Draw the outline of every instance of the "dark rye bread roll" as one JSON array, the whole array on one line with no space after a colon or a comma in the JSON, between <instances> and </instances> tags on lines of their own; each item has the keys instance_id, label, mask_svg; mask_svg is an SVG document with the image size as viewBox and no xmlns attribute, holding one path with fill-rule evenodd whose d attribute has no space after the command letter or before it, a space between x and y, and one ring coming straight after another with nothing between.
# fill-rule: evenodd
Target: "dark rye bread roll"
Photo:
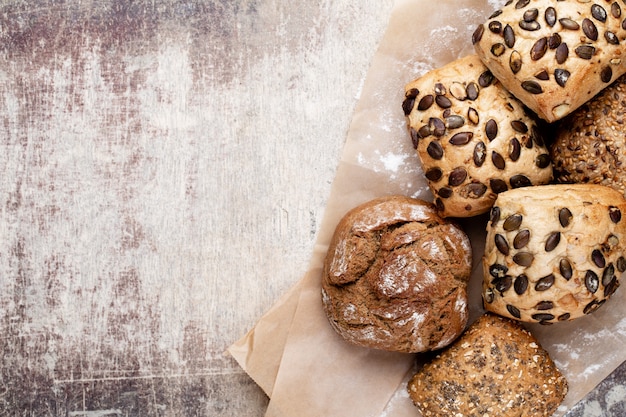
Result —
<instances>
[{"instance_id":1,"label":"dark rye bread roll","mask_svg":"<svg viewBox=\"0 0 626 417\"><path fill-rule=\"evenodd\" d=\"M525 110L524 106L501 86L476 55L470 55L431 71L407 85L403 108L408 120L409 131L440 215L444 217L468 217L487 212L492 205L497 194L510 188L549 183L552 178L552 168L547 149L535 117Z\"/></svg>"},{"instance_id":2,"label":"dark rye bread roll","mask_svg":"<svg viewBox=\"0 0 626 417\"><path fill-rule=\"evenodd\" d=\"M390 196L373 200L354 208L343 217L335 230L324 263L322 279L322 303L331 325L345 340L361 346L397 352L421 352L444 347L453 341L466 327L468 316L466 287L471 273L472 256L470 242L464 231L454 224L439 217L432 204L419 200L401 196Z\"/></svg>"},{"instance_id":3,"label":"dark rye bread roll","mask_svg":"<svg viewBox=\"0 0 626 417\"><path fill-rule=\"evenodd\" d=\"M533 0L513 0L492 14L485 23L478 26L472 38L476 51L486 65L508 90L546 121L553 122L566 116L594 96L618 77L626 72L626 62L624 62L626 27L623 2Z\"/></svg>"},{"instance_id":4,"label":"dark rye bread roll","mask_svg":"<svg viewBox=\"0 0 626 417\"><path fill-rule=\"evenodd\" d=\"M624 146L624 137L626 129L626 76L622 76L592 99L561 121L558 126L555 139L550 149L554 167L555 181L561 183L593 183L609 186L626 195L626 146Z\"/></svg>"},{"instance_id":5,"label":"dark rye bread roll","mask_svg":"<svg viewBox=\"0 0 626 417\"><path fill-rule=\"evenodd\" d=\"M517 322L491 314L484 314L459 339L416 373L408 383L409 395L424 417L453 417L457 416L472 417L550 417L562 402L568 390L568 383L547 353L533 336Z\"/></svg>"},{"instance_id":6,"label":"dark rye bread roll","mask_svg":"<svg viewBox=\"0 0 626 417\"><path fill-rule=\"evenodd\" d=\"M605 303L618 288L620 276L626 269L626 201L620 192L606 186L587 184L557 184L513 190L500 194L494 205L487 227L486 245L483 260L483 301L486 310L517 320L544 324L574 319L593 312Z\"/></svg>"}]
</instances>

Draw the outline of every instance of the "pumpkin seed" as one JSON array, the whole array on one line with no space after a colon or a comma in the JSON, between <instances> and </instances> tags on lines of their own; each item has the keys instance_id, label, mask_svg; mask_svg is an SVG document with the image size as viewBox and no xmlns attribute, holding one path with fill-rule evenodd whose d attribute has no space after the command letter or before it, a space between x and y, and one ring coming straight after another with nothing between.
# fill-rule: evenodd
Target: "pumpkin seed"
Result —
<instances>
[{"instance_id":1,"label":"pumpkin seed","mask_svg":"<svg viewBox=\"0 0 626 417\"><path fill-rule=\"evenodd\" d=\"M530 230L526 229L524 229L517 233L513 241L513 245L515 249L520 249L524 247L529 243L530 235Z\"/></svg>"},{"instance_id":2,"label":"pumpkin seed","mask_svg":"<svg viewBox=\"0 0 626 417\"><path fill-rule=\"evenodd\" d=\"M527 291L529 282L527 276L523 274L520 274L515 280L513 285L515 291L518 295L522 295Z\"/></svg>"},{"instance_id":3,"label":"pumpkin seed","mask_svg":"<svg viewBox=\"0 0 626 417\"><path fill-rule=\"evenodd\" d=\"M559 86L564 87L565 87L567 81L570 75L569 71L565 69L564 69L559 68L555 69L554 74L555 80Z\"/></svg>"},{"instance_id":4,"label":"pumpkin seed","mask_svg":"<svg viewBox=\"0 0 626 417\"><path fill-rule=\"evenodd\" d=\"M494 151L493 150L491 158L492 162L497 169L504 170L505 168L505 161L503 157L498 152Z\"/></svg>"},{"instance_id":5,"label":"pumpkin seed","mask_svg":"<svg viewBox=\"0 0 626 417\"><path fill-rule=\"evenodd\" d=\"M564 29L573 30L578 30L581 26L575 21L570 18L562 18L558 20L560 24L561 24Z\"/></svg>"},{"instance_id":6,"label":"pumpkin seed","mask_svg":"<svg viewBox=\"0 0 626 417\"><path fill-rule=\"evenodd\" d=\"M443 175L443 171L438 167L432 167L434 168L430 168L425 174L425 177L429 180L433 182L437 182L441 179Z\"/></svg>"},{"instance_id":7,"label":"pumpkin seed","mask_svg":"<svg viewBox=\"0 0 626 417\"><path fill-rule=\"evenodd\" d=\"M532 94L541 94L543 91L542 86L541 88L540 84L535 81L531 80L525 80L527 81L523 81L521 85L523 89L527 91Z\"/></svg>"},{"instance_id":8,"label":"pumpkin seed","mask_svg":"<svg viewBox=\"0 0 626 417\"><path fill-rule=\"evenodd\" d=\"M600 75L601 81L605 82L603 83L608 83L611 81L613 74L612 75L612 70L610 66L604 66L606 67L602 68Z\"/></svg>"},{"instance_id":9,"label":"pumpkin seed","mask_svg":"<svg viewBox=\"0 0 626 417\"><path fill-rule=\"evenodd\" d=\"M448 184L453 187L461 185L466 179L467 177L467 171L462 167L458 167L456 168L450 172L448 179Z\"/></svg>"},{"instance_id":10,"label":"pumpkin seed","mask_svg":"<svg viewBox=\"0 0 626 417\"><path fill-rule=\"evenodd\" d=\"M593 294L594 293L598 290L599 284L599 278L597 274L593 271L592 270L588 270L585 275L585 285L588 291Z\"/></svg>"},{"instance_id":11,"label":"pumpkin seed","mask_svg":"<svg viewBox=\"0 0 626 417\"><path fill-rule=\"evenodd\" d=\"M556 21L556 12L555 8L550 6L551 7L546 8L544 15L545 20L547 24L551 27L555 25Z\"/></svg>"},{"instance_id":12,"label":"pumpkin seed","mask_svg":"<svg viewBox=\"0 0 626 417\"><path fill-rule=\"evenodd\" d=\"M427 152L430 156L432 158L436 160L438 160L442 159L444 151L441 145L438 141L431 141L427 148Z\"/></svg>"},{"instance_id":13,"label":"pumpkin seed","mask_svg":"<svg viewBox=\"0 0 626 417\"><path fill-rule=\"evenodd\" d=\"M607 18L607 13L605 9L601 6L597 4L595 4L591 6L591 12L593 17L597 20L601 22L605 22Z\"/></svg>"},{"instance_id":14,"label":"pumpkin seed","mask_svg":"<svg viewBox=\"0 0 626 417\"><path fill-rule=\"evenodd\" d=\"M556 248L560 242L561 237L561 233L557 231L558 232L552 232L548 237L546 240L545 247L544 247L546 252L550 252Z\"/></svg>"},{"instance_id":15,"label":"pumpkin seed","mask_svg":"<svg viewBox=\"0 0 626 417\"><path fill-rule=\"evenodd\" d=\"M556 61L558 64L562 64L567 60L569 53L569 48L566 43L561 43L556 49L555 55Z\"/></svg>"},{"instance_id":16,"label":"pumpkin seed","mask_svg":"<svg viewBox=\"0 0 626 417\"><path fill-rule=\"evenodd\" d=\"M497 194L507 191L508 187L505 181L501 179L490 179L489 185L492 191Z\"/></svg>"},{"instance_id":17,"label":"pumpkin seed","mask_svg":"<svg viewBox=\"0 0 626 417\"><path fill-rule=\"evenodd\" d=\"M497 233L494 237L494 242L497 249L505 256L509 254L509 247L507 239L502 235Z\"/></svg>"},{"instance_id":18,"label":"pumpkin seed","mask_svg":"<svg viewBox=\"0 0 626 417\"><path fill-rule=\"evenodd\" d=\"M550 274L546 276L539 279L535 285L535 290L538 291L545 291L552 287L555 281L555 277L554 274Z\"/></svg>"},{"instance_id":19,"label":"pumpkin seed","mask_svg":"<svg viewBox=\"0 0 626 417\"><path fill-rule=\"evenodd\" d=\"M513 305L507 304L507 306L506 307L508 312L514 317L518 319L522 318L521 317L521 314L519 309Z\"/></svg>"},{"instance_id":20,"label":"pumpkin seed","mask_svg":"<svg viewBox=\"0 0 626 417\"><path fill-rule=\"evenodd\" d=\"M598 39L598 31L596 26L590 19L586 18L584 18L582 22L582 28L583 32L590 40L595 41Z\"/></svg>"},{"instance_id":21,"label":"pumpkin seed","mask_svg":"<svg viewBox=\"0 0 626 417\"><path fill-rule=\"evenodd\" d=\"M509 151L509 158L514 162L518 160L520 156L521 152L521 145L518 139L514 137L510 140ZM511 183L513 183L513 180L511 180Z\"/></svg>"},{"instance_id":22,"label":"pumpkin seed","mask_svg":"<svg viewBox=\"0 0 626 417\"><path fill-rule=\"evenodd\" d=\"M530 53L531 59L535 61L541 59L545 54L548 48L548 40L546 37L542 37L534 43L531 49Z\"/></svg>"},{"instance_id":23,"label":"pumpkin seed","mask_svg":"<svg viewBox=\"0 0 626 417\"><path fill-rule=\"evenodd\" d=\"M504 27L503 32L503 36L506 47L513 48L516 40L515 34L513 28L509 25L508 24Z\"/></svg>"},{"instance_id":24,"label":"pumpkin seed","mask_svg":"<svg viewBox=\"0 0 626 417\"><path fill-rule=\"evenodd\" d=\"M516 174L510 178L510 183L512 188L518 188L530 186L532 185L532 183L530 179L524 175L520 174Z\"/></svg>"},{"instance_id":25,"label":"pumpkin seed","mask_svg":"<svg viewBox=\"0 0 626 417\"><path fill-rule=\"evenodd\" d=\"M450 138L449 143L453 145L460 146L464 145L470 142L473 136L473 132L459 132L461 133L457 133Z\"/></svg>"},{"instance_id":26,"label":"pumpkin seed","mask_svg":"<svg viewBox=\"0 0 626 417\"><path fill-rule=\"evenodd\" d=\"M594 55L596 50L595 47L594 47L590 45L584 44L577 47L576 46L575 52L579 57L583 59L590 60L593 56Z\"/></svg>"},{"instance_id":27,"label":"pumpkin seed","mask_svg":"<svg viewBox=\"0 0 626 417\"><path fill-rule=\"evenodd\" d=\"M485 133L487 137L490 141L493 141L497 136L498 131L498 127L497 122L493 119L491 119L486 123L485 128Z\"/></svg>"},{"instance_id":28,"label":"pumpkin seed","mask_svg":"<svg viewBox=\"0 0 626 417\"><path fill-rule=\"evenodd\" d=\"M423 97L422 98L418 104L418 110L423 111L427 110L431 107L434 102L434 97L431 95L427 95Z\"/></svg>"},{"instance_id":29,"label":"pumpkin seed","mask_svg":"<svg viewBox=\"0 0 626 417\"><path fill-rule=\"evenodd\" d=\"M524 217L520 214L514 214L509 216L508 216L504 222L503 227L504 231L510 231L517 230L520 226Z\"/></svg>"}]
</instances>

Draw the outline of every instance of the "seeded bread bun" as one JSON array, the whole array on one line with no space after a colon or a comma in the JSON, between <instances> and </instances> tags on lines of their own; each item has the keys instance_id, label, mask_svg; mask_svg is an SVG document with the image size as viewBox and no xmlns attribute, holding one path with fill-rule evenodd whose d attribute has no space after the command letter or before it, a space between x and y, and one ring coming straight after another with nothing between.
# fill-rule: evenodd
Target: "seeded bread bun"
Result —
<instances>
[{"instance_id":1,"label":"seeded bread bun","mask_svg":"<svg viewBox=\"0 0 626 417\"><path fill-rule=\"evenodd\" d=\"M351 210L339 223L332 238L324 264L322 280L322 298L324 309L333 328L347 341L362 346L390 351L407 352L421 352L444 347L453 341L465 329L468 318L466 286L470 277L472 256L470 242L464 231L454 224L439 217L433 205L423 201L401 196L391 196L373 200Z\"/></svg>"},{"instance_id":2,"label":"seeded bread bun","mask_svg":"<svg viewBox=\"0 0 626 417\"><path fill-rule=\"evenodd\" d=\"M547 353L532 335L519 324L511 320L490 314L484 314L459 339L416 373L408 384L409 395L424 417L482 416L515 417L550 417L562 402L568 390L567 382Z\"/></svg>"},{"instance_id":3,"label":"seeded bread bun","mask_svg":"<svg viewBox=\"0 0 626 417\"><path fill-rule=\"evenodd\" d=\"M551 147L551 155L555 170L555 181L562 183L595 183L612 187L624 194L626 193L626 148L624 144L624 135L626 119L626 76L622 76L595 97L568 116L559 125L555 140Z\"/></svg>"},{"instance_id":4,"label":"seeded bread bun","mask_svg":"<svg viewBox=\"0 0 626 417\"><path fill-rule=\"evenodd\" d=\"M408 84L405 88L406 93L403 108L408 120L408 128L415 148L418 154L439 214L444 217L468 217L487 212L492 205L497 194L510 188L549 183L552 178L551 161L540 130L534 117L526 111L523 105L501 86L476 55L470 55L432 71Z\"/></svg>"},{"instance_id":5,"label":"seeded bread bun","mask_svg":"<svg viewBox=\"0 0 626 417\"><path fill-rule=\"evenodd\" d=\"M582 1L516 0L510 1L501 9L493 13L484 24L477 26L472 38L476 51L485 64L507 89L541 117L549 122L559 120L589 100L618 77L626 72L626 65L622 65L622 55L626 50L623 43L626 33L623 24L622 9L619 3Z\"/></svg>"},{"instance_id":6,"label":"seeded bread bun","mask_svg":"<svg viewBox=\"0 0 626 417\"><path fill-rule=\"evenodd\" d=\"M517 320L544 324L574 319L595 311L618 289L620 274L625 271L626 227L626 201L620 192L605 186L589 184L557 184L513 190L500 194L493 207L487 227L486 245L483 260L483 299L486 310Z\"/></svg>"}]
</instances>

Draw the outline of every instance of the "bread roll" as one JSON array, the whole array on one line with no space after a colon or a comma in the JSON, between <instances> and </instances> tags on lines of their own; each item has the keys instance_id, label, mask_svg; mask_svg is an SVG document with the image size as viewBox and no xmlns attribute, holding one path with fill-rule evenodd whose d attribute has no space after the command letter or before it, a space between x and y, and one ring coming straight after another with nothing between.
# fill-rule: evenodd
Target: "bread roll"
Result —
<instances>
[{"instance_id":1,"label":"bread roll","mask_svg":"<svg viewBox=\"0 0 626 417\"><path fill-rule=\"evenodd\" d=\"M606 185L626 194L626 147L624 143L626 128L626 76L622 76L595 97L568 116L559 123L555 140L550 149L554 167L556 181L562 183L592 183Z\"/></svg>"},{"instance_id":2,"label":"bread roll","mask_svg":"<svg viewBox=\"0 0 626 417\"><path fill-rule=\"evenodd\" d=\"M331 325L345 340L361 346L397 352L419 352L442 348L452 342L465 328L468 318L466 286L470 277L472 256L470 242L465 233L456 225L439 217L432 204L402 196L391 196L373 200L351 210L339 223L332 238L324 264L322 280L322 302Z\"/></svg>"},{"instance_id":3,"label":"bread roll","mask_svg":"<svg viewBox=\"0 0 626 417\"><path fill-rule=\"evenodd\" d=\"M547 353L532 335L519 324L511 320L490 314L482 316L452 345L416 373L408 384L409 395L424 417L484 416L503 417L549 417L557 410L568 390L567 382Z\"/></svg>"},{"instance_id":4,"label":"bread roll","mask_svg":"<svg viewBox=\"0 0 626 417\"><path fill-rule=\"evenodd\" d=\"M498 193L511 188L548 183L552 178L552 169L547 148L544 143L543 134L536 121L520 102L501 86L476 55L470 55L432 71L408 84L405 88L406 94L403 107L408 119L408 127L439 213L442 217L468 217L487 212L492 205Z\"/></svg>"},{"instance_id":5,"label":"bread roll","mask_svg":"<svg viewBox=\"0 0 626 417\"><path fill-rule=\"evenodd\" d=\"M626 201L622 194L611 188L599 185L583 184L557 184L513 190L500 194L491 212L491 217L488 223L485 251L483 258L483 299L486 310L517 320L544 324L575 319L595 311L607 301L619 286L621 273L626 269L624 254L626 247Z\"/></svg>"},{"instance_id":6,"label":"bread roll","mask_svg":"<svg viewBox=\"0 0 626 417\"><path fill-rule=\"evenodd\" d=\"M493 13L484 24L477 26L472 38L477 54L502 84L527 106L548 122L559 120L589 100L618 77L626 72L625 50L626 25L622 9L625 5L620 2L530 0L507 1L503 8Z\"/></svg>"}]
</instances>

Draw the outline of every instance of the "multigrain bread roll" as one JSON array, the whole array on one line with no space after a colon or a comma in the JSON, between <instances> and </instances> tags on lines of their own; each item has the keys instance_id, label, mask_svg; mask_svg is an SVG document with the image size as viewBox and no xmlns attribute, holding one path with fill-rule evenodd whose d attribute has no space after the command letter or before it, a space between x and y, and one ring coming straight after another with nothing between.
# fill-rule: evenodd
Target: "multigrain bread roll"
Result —
<instances>
[{"instance_id":1,"label":"multigrain bread roll","mask_svg":"<svg viewBox=\"0 0 626 417\"><path fill-rule=\"evenodd\" d=\"M485 23L478 26L472 38L476 51L486 65L508 90L542 118L550 122L558 120L570 113L594 96L618 77L626 72L625 49L626 26L622 9L625 3L604 1L515 0L507 2L505 6L491 15Z\"/></svg>"},{"instance_id":2,"label":"multigrain bread roll","mask_svg":"<svg viewBox=\"0 0 626 417\"><path fill-rule=\"evenodd\" d=\"M485 250L483 258L483 299L486 310L517 320L544 324L574 319L593 312L605 303L618 287L621 273L626 269L624 254L626 247L626 201L620 192L606 186L587 184L557 184L512 190L499 195L492 210L488 224Z\"/></svg>"},{"instance_id":3,"label":"multigrain bread roll","mask_svg":"<svg viewBox=\"0 0 626 417\"><path fill-rule=\"evenodd\" d=\"M419 200L401 196L390 196L369 201L348 212L338 225L332 238L324 264L322 280L322 302L331 325L347 341L364 347L403 352L419 352L442 348L452 342L466 327L468 316L466 287L471 273L472 256L470 242L464 231L454 224L439 217L432 204Z\"/></svg>"},{"instance_id":4,"label":"multigrain bread roll","mask_svg":"<svg viewBox=\"0 0 626 417\"><path fill-rule=\"evenodd\" d=\"M408 384L409 395L424 417L452 417L456 416L473 417L495 416L502 417L549 417L557 410L568 390L567 382L547 353L532 335L519 324L511 320L490 314L484 314L459 339L416 373Z\"/></svg>"},{"instance_id":5,"label":"multigrain bread roll","mask_svg":"<svg viewBox=\"0 0 626 417\"><path fill-rule=\"evenodd\" d=\"M409 131L440 215L444 217L468 217L487 212L492 205L497 194L511 188L549 183L552 178L552 167L542 134L534 116L527 112L522 104L501 86L476 55L471 55L452 62L417 79L407 85L403 108L408 120Z\"/></svg>"},{"instance_id":6,"label":"multigrain bread roll","mask_svg":"<svg viewBox=\"0 0 626 417\"><path fill-rule=\"evenodd\" d=\"M626 130L626 76L622 76L587 103L561 121L556 130L556 137L550 149L554 167L555 181L561 183L591 183L600 184L614 188L624 194L626 193L626 148L624 139Z\"/></svg>"}]
</instances>

